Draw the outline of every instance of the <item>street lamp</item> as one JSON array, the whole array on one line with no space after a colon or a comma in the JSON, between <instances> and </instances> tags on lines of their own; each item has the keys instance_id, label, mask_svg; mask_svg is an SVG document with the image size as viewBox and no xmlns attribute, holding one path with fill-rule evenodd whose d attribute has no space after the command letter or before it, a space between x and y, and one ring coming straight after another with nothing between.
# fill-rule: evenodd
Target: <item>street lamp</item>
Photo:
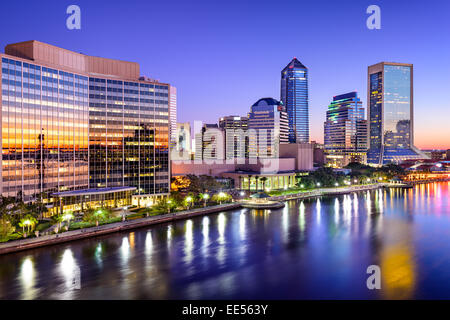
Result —
<instances>
[{"instance_id":1,"label":"street lamp","mask_svg":"<svg viewBox=\"0 0 450 320\"><path fill-rule=\"evenodd\" d=\"M189 195L186 199L187 205L188 203L188 208L190 208L190 204L192 201L192 197L190 196Z\"/></svg>"},{"instance_id":2,"label":"street lamp","mask_svg":"<svg viewBox=\"0 0 450 320\"><path fill-rule=\"evenodd\" d=\"M209 198L209 194L203 194L203 197L202 195L204 202L204 207L206 207L206 203Z\"/></svg>"},{"instance_id":3,"label":"street lamp","mask_svg":"<svg viewBox=\"0 0 450 320\"><path fill-rule=\"evenodd\" d=\"M67 221L68 225L67 226L67 230L69 229L70 225L70 220L72 220L74 216L72 215L74 214L68 213L63 216L63 221Z\"/></svg>"},{"instance_id":4,"label":"street lamp","mask_svg":"<svg viewBox=\"0 0 450 320\"><path fill-rule=\"evenodd\" d=\"M321 185L321 183L319 181L316 185L318 186L316 187L320 187Z\"/></svg>"},{"instance_id":5,"label":"street lamp","mask_svg":"<svg viewBox=\"0 0 450 320\"><path fill-rule=\"evenodd\" d=\"M223 203L222 202L222 201L226 195L224 194L226 193L221 192L218 194L219 204Z\"/></svg>"},{"instance_id":6,"label":"street lamp","mask_svg":"<svg viewBox=\"0 0 450 320\"><path fill-rule=\"evenodd\" d=\"M169 199L167 202L168 206L168 213L170 213L170 204L173 202Z\"/></svg>"},{"instance_id":7,"label":"street lamp","mask_svg":"<svg viewBox=\"0 0 450 320\"><path fill-rule=\"evenodd\" d=\"M340 185L336 182L335 185L337 187Z\"/></svg>"},{"instance_id":8,"label":"street lamp","mask_svg":"<svg viewBox=\"0 0 450 320\"><path fill-rule=\"evenodd\" d=\"M303 188L304 188L304 184L301 184L300 187Z\"/></svg>"}]
</instances>

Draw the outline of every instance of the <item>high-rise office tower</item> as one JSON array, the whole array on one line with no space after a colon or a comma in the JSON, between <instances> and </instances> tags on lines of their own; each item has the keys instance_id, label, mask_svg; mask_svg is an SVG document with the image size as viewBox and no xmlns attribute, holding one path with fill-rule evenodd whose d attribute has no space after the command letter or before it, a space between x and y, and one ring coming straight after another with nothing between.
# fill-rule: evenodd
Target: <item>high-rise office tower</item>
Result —
<instances>
[{"instance_id":1,"label":"high-rise office tower","mask_svg":"<svg viewBox=\"0 0 450 320\"><path fill-rule=\"evenodd\" d=\"M251 108L248 118L249 142L249 158L278 158L279 154L279 147L280 143L288 143L288 123L287 114L282 103L272 98L262 98L255 103Z\"/></svg>"},{"instance_id":2,"label":"high-rise office tower","mask_svg":"<svg viewBox=\"0 0 450 320\"><path fill-rule=\"evenodd\" d=\"M375 165L382 165L391 162L398 163L405 160L427 158L421 151L414 147L414 137L413 124L414 114L413 91L413 64L382 62L368 67L368 112L369 150L367 156L367 163Z\"/></svg>"},{"instance_id":3,"label":"high-rise office tower","mask_svg":"<svg viewBox=\"0 0 450 320\"><path fill-rule=\"evenodd\" d=\"M324 124L324 146L326 157L326 161L329 166L336 167L343 167L352 162L356 162L365 163L366 159L367 141L367 122L364 118L364 111L361 101L356 92L352 92L336 96L328 107L326 115L326 120Z\"/></svg>"},{"instance_id":4,"label":"high-rise office tower","mask_svg":"<svg viewBox=\"0 0 450 320\"><path fill-rule=\"evenodd\" d=\"M248 156L248 146L249 142L248 133L248 118L239 116L227 116L219 119L219 127L225 131L225 153L226 159L247 158Z\"/></svg>"},{"instance_id":5,"label":"high-rise office tower","mask_svg":"<svg viewBox=\"0 0 450 320\"><path fill-rule=\"evenodd\" d=\"M284 105L288 114L289 128L289 143L309 143L309 117L308 94L308 69L300 61L294 58L281 72L281 101Z\"/></svg>"},{"instance_id":6,"label":"high-rise office tower","mask_svg":"<svg viewBox=\"0 0 450 320\"><path fill-rule=\"evenodd\" d=\"M219 128L217 124L204 124L200 132L195 135L195 160L225 160L225 137L223 129Z\"/></svg>"},{"instance_id":7,"label":"high-rise office tower","mask_svg":"<svg viewBox=\"0 0 450 320\"><path fill-rule=\"evenodd\" d=\"M171 160L190 160L192 151L191 144L191 127L189 122L184 123L177 123L176 144L174 148L172 148L171 155Z\"/></svg>"},{"instance_id":8,"label":"high-rise office tower","mask_svg":"<svg viewBox=\"0 0 450 320\"><path fill-rule=\"evenodd\" d=\"M89 202L91 207L98 205L130 205L132 192L137 203L143 204L169 192L169 89L170 85L162 83L140 79L139 64L84 55L33 40L6 46L4 54L0 54L2 66L1 73L1 141L2 155L0 191L3 196L19 196L28 202L45 193L46 203L55 203L55 198L65 210L79 211L83 202Z\"/></svg>"},{"instance_id":9,"label":"high-rise office tower","mask_svg":"<svg viewBox=\"0 0 450 320\"><path fill-rule=\"evenodd\" d=\"M177 91L176 87L172 86L170 86L169 91L169 111L170 133L170 147L173 148L176 146L177 141Z\"/></svg>"}]
</instances>

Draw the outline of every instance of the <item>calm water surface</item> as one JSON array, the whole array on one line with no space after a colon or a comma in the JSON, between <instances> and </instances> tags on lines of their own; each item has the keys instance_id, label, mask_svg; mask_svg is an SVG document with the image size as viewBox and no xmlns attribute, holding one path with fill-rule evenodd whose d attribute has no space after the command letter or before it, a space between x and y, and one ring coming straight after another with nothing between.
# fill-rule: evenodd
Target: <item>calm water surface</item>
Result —
<instances>
[{"instance_id":1,"label":"calm water surface","mask_svg":"<svg viewBox=\"0 0 450 320\"><path fill-rule=\"evenodd\" d=\"M329 298L333 299L450 298L450 183L433 183L406 190L382 190L300 201L289 201L284 209L265 211L242 209L101 237L0 256L0 299L316 299ZM371 291L366 288L366 268L373 263L381 267L382 289ZM79 272L81 281L74 279Z\"/></svg>"}]
</instances>

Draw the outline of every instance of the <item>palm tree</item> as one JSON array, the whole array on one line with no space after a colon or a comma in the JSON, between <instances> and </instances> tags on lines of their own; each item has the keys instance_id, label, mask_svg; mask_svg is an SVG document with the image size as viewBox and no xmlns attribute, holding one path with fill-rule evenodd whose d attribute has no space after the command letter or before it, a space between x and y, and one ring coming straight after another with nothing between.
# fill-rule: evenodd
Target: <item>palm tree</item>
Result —
<instances>
[{"instance_id":1,"label":"palm tree","mask_svg":"<svg viewBox=\"0 0 450 320\"><path fill-rule=\"evenodd\" d=\"M248 183L249 195L251 192L251 181L252 175L248 175Z\"/></svg>"},{"instance_id":2,"label":"palm tree","mask_svg":"<svg viewBox=\"0 0 450 320\"><path fill-rule=\"evenodd\" d=\"M265 184L268 179L267 177L261 177L260 179L263 184L263 192L265 189Z\"/></svg>"},{"instance_id":3,"label":"palm tree","mask_svg":"<svg viewBox=\"0 0 450 320\"><path fill-rule=\"evenodd\" d=\"M32 215L31 214L27 214L19 223L19 226L23 228L24 237L25 236L26 236L25 232L25 228L27 228L27 233L29 233L34 227L37 223L38 222L36 218Z\"/></svg>"},{"instance_id":4,"label":"palm tree","mask_svg":"<svg viewBox=\"0 0 450 320\"><path fill-rule=\"evenodd\" d=\"M53 223L58 225L58 229L61 229L61 225L63 220L63 216L60 214L56 214L58 215L53 215L51 218L51 219L53 222Z\"/></svg>"}]
</instances>

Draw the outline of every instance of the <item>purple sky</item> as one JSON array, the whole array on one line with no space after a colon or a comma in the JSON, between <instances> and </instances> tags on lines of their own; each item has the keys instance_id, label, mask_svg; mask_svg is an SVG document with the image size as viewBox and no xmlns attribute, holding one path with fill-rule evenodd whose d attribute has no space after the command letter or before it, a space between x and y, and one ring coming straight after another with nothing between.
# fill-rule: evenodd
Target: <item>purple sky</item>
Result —
<instances>
[{"instance_id":1,"label":"purple sky","mask_svg":"<svg viewBox=\"0 0 450 320\"><path fill-rule=\"evenodd\" d=\"M415 144L423 148L450 148L450 77L450 0L381 0L249 1L188 1L184 0L160 1L60 1L10 1L3 3L0 13L0 45L35 39L85 54L139 62L142 74L175 85L178 90L178 122L200 120L214 123L222 115L245 115L252 104L262 97L271 97L279 99L280 71L294 56L309 68L311 139L323 141L323 124L326 109L334 95L357 90L366 108L367 66L384 60L414 64L415 88ZM82 15L81 30L71 31L66 28L66 7L72 3L80 6ZM381 6L382 30L366 29L366 9L371 3Z\"/></svg>"}]
</instances>

